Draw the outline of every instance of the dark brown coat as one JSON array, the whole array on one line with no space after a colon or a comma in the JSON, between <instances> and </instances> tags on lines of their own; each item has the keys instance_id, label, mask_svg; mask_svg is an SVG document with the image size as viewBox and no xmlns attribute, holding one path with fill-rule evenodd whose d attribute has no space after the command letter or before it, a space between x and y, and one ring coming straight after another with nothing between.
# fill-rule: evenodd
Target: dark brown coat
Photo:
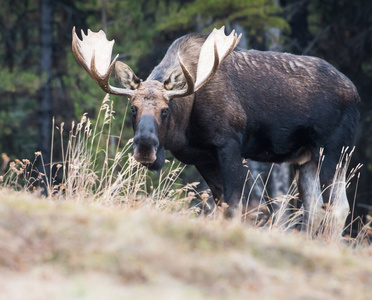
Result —
<instances>
[{"instance_id":1,"label":"dark brown coat","mask_svg":"<svg viewBox=\"0 0 372 300\"><path fill-rule=\"evenodd\" d=\"M192 96L172 100L169 104L170 114L161 144L180 160L186 163L195 165L210 186L215 198L219 199L224 195L225 201L230 205L235 206L241 195L244 178L241 159L246 158L266 162L290 162L297 165L304 177L314 177L320 157L320 149L324 148L325 160L320 171L320 184L325 187L331 184L343 147L352 146L355 131L359 117L359 96L355 87L349 79L325 61L319 58L281 53L239 49L232 52L224 61L215 75L208 83ZM202 35L192 34L175 41L160 64L156 67L147 79L165 82L173 71L179 66L176 53L180 52L191 72L195 74L199 51L206 37ZM314 164L310 171L301 171L303 165ZM305 199L306 187L300 187L300 192ZM163 163L157 162L152 167L160 167ZM323 198L328 199L327 190Z\"/></svg>"}]
</instances>

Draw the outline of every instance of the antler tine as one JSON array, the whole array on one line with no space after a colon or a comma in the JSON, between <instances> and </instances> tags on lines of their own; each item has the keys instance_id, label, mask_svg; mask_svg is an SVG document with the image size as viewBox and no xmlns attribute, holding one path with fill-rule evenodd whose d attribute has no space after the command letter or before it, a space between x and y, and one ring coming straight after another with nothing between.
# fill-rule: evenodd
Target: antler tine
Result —
<instances>
[{"instance_id":1,"label":"antler tine","mask_svg":"<svg viewBox=\"0 0 372 300\"><path fill-rule=\"evenodd\" d=\"M168 91L166 93L167 98L169 99L183 97L191 94L194 93L194 89L195 85L194 84L194 80L192 75L183 62L180 53L178 52L177 54L179 62L180 65L186 80L187 86L187 88L182 90Z\"/></svg>"},{"instance_id":2,"label":"antler tine","mask_svg":"<svg viewBox=\"0 0 372 300\"><path fill-rule=\"evenodd\" d=\"M206 76L203 81L199 82L197 81L196 85L195 92L198 90L207 82L213 77L217 70L220 63L220 60L218 52L217 47L216 41L214 41L214 61L212 69L210 71Z\"/></svg>"},{"instance_id":3,"label":"antler tine","mask_svg":"<svg viewBox=\"0 0 372 300\"><path fill-rule=\"evenodd\" d=\"M109 83L110 74L119 55L117 55L112 62L110 62L114 40L110 41L107 40L106 35L102 30L97 33L88 29L87 35L86 36L82 29L81 37L82 35L82 40L79 39L75 31L75 27L73 27L72 36L73 34L72 46L72 50L77 60L80 64L100 87L107 93L132 97L135 95L136 91L120 88L112 87ZM99 55L96 60L96 53Z\"/></svg>"},{"instance_id":4,"label":"antler tine","mask_svg":"<svg viewBox=\"0 0 372 300\"><path fill-rule=\"evenodd\" d=\"M180 55L178 53L178 59L187 82L187 88L179 91L167 91L167 95L169 99L179 97L183 97L191 94L197 91L215 75L219 66L223 61L233 50L237 45L242 35L238 37L234 29L228 37L224 33L224 26L218 30L214 29L202 46L199 57L197 71L196 80L195 84L192 76L184 64Z\"/></svg>"},{"instance_id":5,"label":"antler tine","mask_svg":"<svg viewBox=\"0 0 372 300\"><path fill-rule=\"evenodd\" d=\"M214 29L213 31L208 37L202 47L199 58L197 70L197 79L195 85L196 86L195 91L199 89L212 78L223 61L233 50L237 44L237 36L234 29L228 37L224 33L224 26L219 29L220 30ZM212 59L214 56L213 62L212 64ZM211 51L213 46L213 52Z\"/></svg>"}]
</instances>

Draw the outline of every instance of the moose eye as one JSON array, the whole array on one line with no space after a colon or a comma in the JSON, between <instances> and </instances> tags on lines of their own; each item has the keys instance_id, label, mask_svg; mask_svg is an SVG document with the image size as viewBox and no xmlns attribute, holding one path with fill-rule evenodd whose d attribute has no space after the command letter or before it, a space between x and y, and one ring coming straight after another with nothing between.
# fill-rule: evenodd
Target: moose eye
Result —
<instances>
[{"instance_id":1,"label":"moose eye","mask_svg":"<svg viewBox=\"0 0 372 300\"><path fill-rule=\"evenodd\" d=\"M137 109L138 110L136 106L132 105L131 108L131 110L134 117L137 113Z\"/></svg>"},{"instance_id":2,"label":"moose eye","mask_svg":"<svg viewBox=\"0 0 372 300\"><path fill-rule=\"evenodd\" d=\"M169 114L169 108L164 108L163 110L162 108L161 114L162 118L166 118Z\"/></svg>"}]
</instances>

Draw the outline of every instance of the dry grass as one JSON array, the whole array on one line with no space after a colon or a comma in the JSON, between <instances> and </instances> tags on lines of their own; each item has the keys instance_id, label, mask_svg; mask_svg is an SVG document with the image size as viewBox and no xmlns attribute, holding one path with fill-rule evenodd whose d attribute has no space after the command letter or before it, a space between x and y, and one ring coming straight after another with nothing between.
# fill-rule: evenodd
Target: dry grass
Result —
<instances>
[{"instance_id":1,"label":"dry grass","mask_svg":"<svg viewBox=\"0 0 372 300\"><path fill-rule=\"evenodd\" d=\"M42 164L42 170L36 170L36 160L45 161L40 151L35 153L35 158L33 162L26 159L10 162L10 167L0 179L2 187L28 191L40 191L45 188L49 198L62 200L69 199L78 202L86 202L103 203L107 205L122 205L135 206L143 200L150 201L161 207L166 202L166 207L171 210L185 206L191 200L186 195L187 191L194 188L194 184L178 188L175 184L183 168L180 164L167 161L164 169L160 171L157 185L152 183L146 168L137 163L130 152L131 144L131 139L124 146L120 145L125 120L123 120L121 130L116 143L112 138L111 129L112 119L114 118L113 103L107 94L103 101L94 128L85 114L76 125L73 121L68 137L67 145L63 145L64 123L53 127L57 128L57 133L53 131L52 150L54 137L60 138L62 157L62 161L55 162L51 156L51 165Z\"/></svg>"},{"instance_id":2,"label":"dry grass","mask_svg":"<svg viewBox=\"0 0 372 300\"><path fill-rule=\"evenodd\" d=\"M106 96L98 117L102 125L93 128L85 115L78 124L72 126L67 144L63 149L63 160L47 166L52 174L46 177L46 169L34 175L35 161L17 160L11 163L9 170L0 178L4 184L0 192L0 283L1 297L8 299L224 299L252 298L297 299L369 299L372 292L372 247L364 245L362 234L351 246L319 240L309 240L303 235L290 230L297 221L295 216L287 220L288 203L295 195L295 189L280 199L273 199L279 208L263 225L262 216L267 206L262 204L246 214L243 223L239 218L224 220L219 209L209 216L197 216L198 208L190 208L190 201L197 195L195 182L184 187L174 184L183 168L168 161L166 171L160 172L159 184L152 183L145 169L136 163L129 153L130 141L122 148L111 140L112 103ZM40 197L37 185L46 185L49 197ZM207 204L207 194L201 194L202 208ZM63 135L63 123L58 127L59 135ZM35 159L42 159L39 152Z\"/></svg>"},{"instance_id":3,"label":"dry grass","mask_svg":"<svg viewBox=\"0 0 372 300\"><path fill-rule=\"evenodd\" d=\"M53 201L26 193L1 190L0 195L0 288L7 299L103 299L98 295L110 295L128 299L136 298L147 299L206 299L234 299L252 297L283 299L350 299L369 299L372 292L372 249L368 247L351 248L343 245L305 239L301 234L288 233L245 226L240 222L189 216L166 212L145 204L138 208L123 206L109 207L94 203L77 203L73 200ZM48 291L44 294L37 291L36 286Z\"/></svg>"}]
</instances>

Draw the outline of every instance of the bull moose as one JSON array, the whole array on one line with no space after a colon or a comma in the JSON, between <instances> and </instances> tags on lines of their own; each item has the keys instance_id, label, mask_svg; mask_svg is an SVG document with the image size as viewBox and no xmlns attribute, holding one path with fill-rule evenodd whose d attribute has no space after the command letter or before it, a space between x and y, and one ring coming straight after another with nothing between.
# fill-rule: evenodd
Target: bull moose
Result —
<instances>
[{"instance_id":1,"label":"bull moose","mask_svg":"<svg viewBox=\"0 0 372 300\"><path fill-rule=\"evenodd\" d=\"M338 184L338 188L327 188L332 185L342 149L352 144L359 117L360 98L354 85L348 78L325 61L319 58L282 53L235 49L240 39L234 31L228 37L224 33L224 28L214 30L210 35L190 34L177 39L170 47L161 62L153 70L145 82L140 80L128 65L117 61L118 55L111 63L111 58L114 41L108 41L103 31L96 33L89 31L86 36L82 30L82 41L77 37L74 27L72 46L73 53L80 64L106 93L126 96L131 100L132 120L134 132L133 146L135 159L152 170L161 170L165 161L165 148L181 161L195 166L207 183L214 198L228 203L227 214L231 214L238 206L242 194L245 178L242 158L248 158L257 161L279 163L288 162L294 165L298 175L297 185L304 210L304 220L301 230L315 234L322 221L320 211L324 202L337 203L331 212L334 228L341 234L349 207L344 184ZM123 88L114 87L109 84L109 78L114 65L117 80ZM319 170L320 149L324 149L324 160Z\"/></svg>"}]
</instances>

